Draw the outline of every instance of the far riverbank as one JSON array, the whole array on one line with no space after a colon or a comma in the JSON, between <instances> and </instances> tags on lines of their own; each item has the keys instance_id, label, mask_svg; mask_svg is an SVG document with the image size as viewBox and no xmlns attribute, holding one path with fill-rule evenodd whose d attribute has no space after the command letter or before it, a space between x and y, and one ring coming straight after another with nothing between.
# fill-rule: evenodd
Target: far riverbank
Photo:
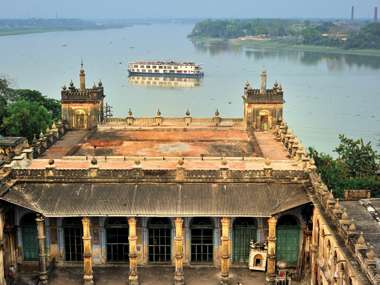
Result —
<instances>
[{"instance_id":1,"label":"far riverbank","mask_svg":"<svg viewBox=\"0 0 380 285\"><path fill-rule=\"evenodd\" d=\"M310 52L319 52L341 54L353 55L376 56L380 56L380 50L376 49L346 49L331 47L312 45L295 44L273 40L257 40L227 39L212 38L202 37L195 37L190 39L196 44L199 45L209 46L221 44L227 44L233 46L250 47L254 48L273 49L279 49L292 51L296 50L300 50Z\"/></svg>"}]
</instances>

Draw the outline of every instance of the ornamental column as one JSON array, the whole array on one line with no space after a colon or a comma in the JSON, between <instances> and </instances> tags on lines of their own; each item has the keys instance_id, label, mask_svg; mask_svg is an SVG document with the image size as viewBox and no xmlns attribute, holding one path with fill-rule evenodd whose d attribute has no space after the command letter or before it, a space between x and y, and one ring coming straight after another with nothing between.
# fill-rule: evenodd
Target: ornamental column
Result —
<instances>
[{"instance_id":1,"label":"ornamental column","mask_svg":"<svg viewBox=\"0 0 380 285\"><path fill-rule=\"evenodd\" d=\"M231 219L225 217L221 219L222 232L221 241L221 284L229 284L229 278L230 256L230 227Z\"/></svg>"},{"instance_id":2,"label":"ornamental column","mask_svg":"<svg viewBox=\"0 0 380 285\"><path fill-rule=\"evenodd\" d=\"M46 243L44 216L37 214L36 221L38 237L39 255L39 278L40 284L48 284L47 264L46 249Z\"/></svg>"},{"instance_id":3,"label":"ornamental column","mask_svg":"<svg viewBox=\"0 0 380 285\"><path fill-rule=\"evenodd\" d=\"M183 243L183 218L176 218L175 223L175 271L174 284L177 285L183 285L184 283L183 261L184 256Z\"/></svg>"},{"instance_id":4,"label":"ornamental column","mask_svg":"<svg viewBox=\"0 0 380 285\"><path fill-rule=\"evenodd\" d=\"M93 280L92 258L92 246L91 242L90 223L90 218L88 217L83 217L82 219L83 231L83 252L84 270L84 274L83 278L84 282L85 285L89 285L94 283Z\"/></svg>"},{"instance_id":5,"label":"ornamental column","mask_svg":"<svg viewBox=\"0 0 380 285\"><path fill-rule=\"evenodd\" d=\"M312 240L310 249L311 253L311 284L317 284L318 274L318 261L317 263L318 257L318 253L319 243L318 245L319 240L318 235L319 237L319 224L318 220L319 216L319 209L315 207L313 211L313 223L312 236L311 240Z\"/></svg>"},{"instance_id":6,"label":"ornamental column","mask_svg":"<svg viewBox=\"0 0 380 285\"><path fill-rule=\"evenodd\" d=\"M136 224L136 218L132 217L128 219L129 229L129 238L128 236L129 244L129 264L130 268L129 277L129 285L137 285L139 284L138 280L137 267L137 245Z\"/></svg>"},{"instance_id":7,"label":"ornamental column","mask_svg":"<svg viewBox=\"0 0 380 285\"><path fill-rule=\"evenodd\" d=\"M4 266L4 232L5 216L3 211L1 209L0 211L0 285L5 285Z\"/></svg>"},{"instance_id":8,"label":"ornamental column","mask_svg":"<svg viewBox=\"0 0 380 285\"><path fill-rule=\"evenodd\" d=\"M268 255L267 274L266 279L269 284L273 284L275 280L276 272L276 232L277 218L273 216L273 217L269 218L268 221L269 230L268 235Z\"/></svg>"}]
</instances>

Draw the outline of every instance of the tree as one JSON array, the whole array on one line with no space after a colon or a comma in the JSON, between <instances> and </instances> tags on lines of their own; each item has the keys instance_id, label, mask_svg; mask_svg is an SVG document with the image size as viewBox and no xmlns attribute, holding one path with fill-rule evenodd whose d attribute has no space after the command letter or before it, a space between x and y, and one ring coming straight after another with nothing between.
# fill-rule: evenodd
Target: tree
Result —
<instances>
[{"instance_id":1,"label":"tree","mask_svg":"<svg viewBox=\"0 0 380 285\"><path fill-rule=\"evenodd\" d=\"M348 175L352 177L366 177L375 175L379 167L378 163L379 157L376 151L372 147L371 142L365 144L362 139L355 140L347 138L343 135L339 135L340 142L339 146L335 150L338 154L339 158L345 165L347 167Z\"/></svg>"},{"instance_id":2,"label":"tree","mask_svg":"<svg viewBox=\"0 0 380 285\"><path fill-rule=\"evenodd\" d=\"M42 130L44 132L51 123L52 121L52 116L45 107L36 102L30 102L23 100L19 100L12 104L8 105L6 114L3 120L3 125L2 125L5 135L10 136L22 136L26 137L31 142L35 134L39 134Z\"/></svg>"},{"instance_id":3,"label":"tree","mask_svg":"<svg viewBox=\"0 0 380 285\"><path fill-rule=\"evenodd\" d=\"M55 120L59 120L60 118L61 106L59 101L42 95L39 91L35 90L25 89L15 89L14 92L13 97L13 101L22 100L29 102L35 102L45 107L51 114L53 119Z\"/></svg>"},{"instance_id":4,"label":"tree","mask_svg":"<svg viewBox=\"0 0 380 285\"><path fill-rule=\"evenodd\" d=\"M323 181L327 186L330 189L339 197L343 197L344 190L349 189L366 189L371 190L373 196L378 197L380 194L380 181L376 175L376 172L379 167L379 156L372 148L371 143L365 144L362 139L355 140L347 138L343 135L339 135L340 143L338 147L334 150L338 153L338 158L335 159L329 155L322 153L318 153L314 148L309 148L309 154L314 160L318 171Z\"/></svg>"}]
</instances>

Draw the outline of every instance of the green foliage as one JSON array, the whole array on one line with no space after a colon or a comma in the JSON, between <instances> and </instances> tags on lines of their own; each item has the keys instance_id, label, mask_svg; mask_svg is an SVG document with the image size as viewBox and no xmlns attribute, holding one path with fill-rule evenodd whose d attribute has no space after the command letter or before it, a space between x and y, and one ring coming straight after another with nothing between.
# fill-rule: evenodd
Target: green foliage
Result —
<instances>
[{"instance_id":1,"label":"green foliage","mask_svg":"<svg viewBox=\"0 0 380 285\"><path fill-rule=\"evenodd\" d=\"M285 36L289 34L292 26L296 21L292 20L268 19L249 19L245 20L205 20L196 24L190 36L193 37L204 37L228 39L246 36L266 35L271 36Z\"/></svg>"},{"instance_id":2,"label":"green foliage","mask_svg":"<svg viewBox=\"0 0 380 285\"><path fill-rule=\"evenodd\" d=\"M380 197L380 181L376 175L376 171L380 168L379 161L379 157L376 151L372 147L370 143L365 144L362 139L355 140L347 138L343 135L339 135L340 143L338 147L334 150L338 153L338 158L336 159L327 154L319 153L313 148L309 148L309 155L313 158L323 181L334 193L337 197L343 197L344 190L351 189L370 189L374 197L375 196Z\"/></svg>"},{"instance_id":3,"label":"green foliage","mask_svg":"<svg viewBox=\"0 0 380 285\"><path fill-rule=\"evenodd\" d=\"M360 25L354 26L350 24L338 22L322 21L289 20L281 19L248 19L242 20L232 19L230 20L205 20L198 23L194 27L190 37L197 38L207 38L230 39L246 36L266 35L272 39L280 40L295 44L302 43L306 45L312 45L334 47L349 49L380 49L380 23L371 23L364 26Z\"/></svg>"},{"instance_id":4,"label":"green foliage","mask_svg":"<svg viewBox=\"0 0 380 285\"><path fill-rule=\"evenodd\" d=\"M30 141L32 140L34 135L38 134L42 131L46 130L47 127L51 125L52 119L51 115L45 107L36 102L31 102L23 100L19 100L14 103L9 105L7 109L7 113L3 119L3 127L5 131L5 136L25 136Z\"/></svg>"},{"instance_id":5,"label":"green foliage","mask_svg":"<svg viewBox=\"0 0 380 285\"><path fill-rule=\"evenodd\" d=\"M338 154L340 159L346 166L349 177L366 177L375 175L379 167L378 162L379 156L373 148L370 142L365 144L362 139L355 140L347 138L343 135L339 135L340 144L335 150Z\"/></svg>"},{"instance_id":6,"label":"green foliage","mask_svg":"<svg viewBox=\"0 0 380 285\"><path fill-rule=\"evenodd\" d=\"M352 33L349 37L345 45L346 48L363 49L380 49L380 23L371 23L364 27L357 33Z\"/></svg>"},{"instance_id":7,"label":"green foliage","mask_svg":"<svg viewBox=\"0 0 380 285\"><path fill-rule=\"evenodd\" d=\"M26 89L14 89L10 88L7 79L0 79L0 131L2 135L9 136L22 136L27 137L30 142L32 140L34 135L38 135L41 131L45 132L46 128L51 125L52 120L59 120L61 107L59 101L42 95L39 91Z\"/></svg>"},{"instance_id":8,"label":"green foliage","mask_svg":"<svg viewBox=\"0 0 380 285\"><path fill-rule=\"evenodd\" d=\"M20 100L24 100L28 102L35 102L43 106L50 112L51 112L52 117L55 121L60 119L60 115L61 109L60 103L57 99L47 98L48 97L42 95L41 92L35 90L23 89L16 89L13 93L13 100L16 101Z\"/></svg>"}]
</instances>

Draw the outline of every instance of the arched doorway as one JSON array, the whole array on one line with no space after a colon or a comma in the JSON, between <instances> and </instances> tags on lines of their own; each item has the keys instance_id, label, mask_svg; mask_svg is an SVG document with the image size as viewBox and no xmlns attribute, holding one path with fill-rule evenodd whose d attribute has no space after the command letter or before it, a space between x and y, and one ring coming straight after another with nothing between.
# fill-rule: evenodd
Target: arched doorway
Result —
<instances>
[{"instance_id":1,"label":"arched doorway","mask_svg":"<svg viewBox=\"0 0 380 285\"><path fill-rule=\"evenodd\" d=\"M170 262L171 258L171 221L167 218L151 218L148 222L148 248L149 262L155 263Z\"/></svg>"},{"instance_id":2,"label":"arched doorway","mask_svg":"<svg viewBox=\"0 0 380 285\"><path fill-rule=\"evenodd\" d=\"M190 225L191 231L191 261L201 263L209 263L213 261L213 234L214 226L212 220L209 218L193 218Z\"/></svg>"},{"instance_id":3,"label":"arched doorway","mask_svg":"<svg viewBox=\"0 0 380 285\"><path fill-rule=\"evenodd\" d=\"M82 129L86 129L87 127L87 115L85 111L83 110L77 110L75 111L74 120L74 124L75 128Z\"/></svg>"},{"instance_id":4,"label":"arched doorway","mask_svg":"<svg viewBox=\"0 0 380 285\"><path fill-rule=\"evenodd\" d=\"M107 261L112 262L125 262L129 261L129 239L128 241L129 233L129 229L128 222L127 218L124 217L120 218L108 218L105 223L106 233L106 241L107 257Z\"/></svg>"},{"instance_id":5,"label":"arched doorway","mask_svg":"<svg viewBox=\"0 0 380 285\"><path fill-rule=\"evenodd\" d=\"M280 218L277 225L276 253L277 261L285 261L288 265L293 266L297 264L299 253L300 231L300 225L297 218L291 215L285 215Z\"/></svg>"},{"instance_id":6,"label":"arched doorway","mask_svg":"<svg viewBox=\"0 0 380 285\"><path fill-rule=\"evenodd\" d=\"M81 218L65 218L63 221L64 238L65 254L65 261L79 261L83 260L83 231L82 222Z\"/></svg>"},{"instance_id":7,"label":"arched doorway","mask_svg":"<svg viewBox=\"0 0 380 285\"><path fill-rule=\"evenodd\" d=\"M36 216L34 213L30 213L23 216L20 223L22 236L23 256L24 260L27 261L31 261L38 260L39 256L37 233L36 220L35 222Z\"/></svg>"},{"instance_id":8,"label":"arched doorway","mask_svg":"<svg viewBox=\"0 0 380 285\"><path fill-rule=\"evenodd\" d=\"M253 239L253 241L257 241L257 229L256 220L252 218L235 218L233 225L233 261L236 262L243 263L248 262L250 249L250 243Z\"/></svg>"}]
</instances>

